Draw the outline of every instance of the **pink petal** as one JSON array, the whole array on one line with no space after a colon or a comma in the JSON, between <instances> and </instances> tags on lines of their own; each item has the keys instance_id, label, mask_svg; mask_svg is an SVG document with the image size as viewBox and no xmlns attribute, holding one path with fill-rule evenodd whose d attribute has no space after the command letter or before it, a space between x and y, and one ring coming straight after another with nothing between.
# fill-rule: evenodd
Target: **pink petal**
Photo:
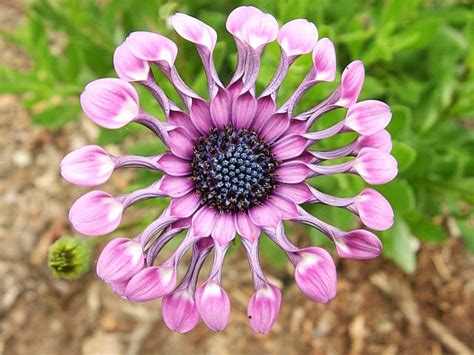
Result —
<instances>
[{"instance_id":1,"label":"pink petal","mask_svg":"<svg viewBox=\"0 0 474 355\"><path fill-rule=\"evenodd\" d=\"M181 197L188 193L194 189L194 183L187 177L177 177L168 175L164 175L161 182L159 189L167 195L173 197Z\"/></svg>"},{"instance_id":2,"label":"pink petal","mask_svg":"<svg viewBox=\"0 0 474 355\"><path fill-rule=\"evenodd\" d=\"M397 162L394 157L389 154L383 152L383 151L372 148L363 148L358 155L355 161L353 169L356 172L367 182L374 185L384 184L394 179L398 172Z\"/></svg>"},{"instance_id":3,"label":"pink petal","mask_svg":"<svg viewBox=\"0 0 474 355\"><path fill-rule=\"evenodd\" d=\"M216 127L222 129L230 123L231 119L231 99L230 95L227 90L220 88L217 94L212 101L210 105L210 111L212 119Z\"/></svg>"},{"instance_id":4,"label":"pink petal","mask_svg":"<svg viewBox=\"0 0 474 355\"><path fill-rule=\"evenodd\" d=\"M274 114L276 109L276 105L274 99L270 96L266 96L257 100L257 107L254 121L253 126L256 130L260 131L270 116Z\"/></svg>"},{"instance_id":5,"label":"pink petal","mask_svg":"<svg viewBox=\"0 0 474 355\"><path fill-rule=\"evenodd\" d=\"M260 233L260 229L252 222L247 213L243 212L235 214L235 224L237 232L244 238L251 241L255 240L259 237Z\"/></svg>"},{"instance_id":6,"label":"pink petal","mask_svg":"<svg viewBox=\"0 0 474 355\"><path fill-rule=\"evenodd\" d=\"M75 201L69 212L69 219L76 230L83 234L90 236L95 236L107 234L116 229L121 222L123 209L123 205L109 194L102 191L95 190L87 193Z\"/></svg>"},{"instance_id":7,"label":"pink petal","mask_svg":"<svg viewBox=\"0 0 474 355\"><path fill-rule=\"evenodd\" d=\"M255 332L262 334L267 334L272 328L277 319L280 310L281 300L281 291L275 286L268 284L266 284L256 291L252 296L248 305L247 313L250 325Z\"/></svg>"},{"instance_id":8,"label":"pink petal","mask_svg":"<svg viewBox=\"0 0 474 355\"><path fill-rule=\"evenodd\" d=\"M199 236L206 237L210 236L218 218L218 213L213 209L204 205L199 211L195 213L192 219L192 224L195 236L197 237Z\"/></svg>"},{"instance_id":9,"label":"pink petal","mask_svg":"<svg viewBox=\"0 0 474 355\"><path fill-rule=\"evenodd\" d=\"M215 46L217 39L217 34L214 29L203 22L191 16L181 13L177 13L171 17L171 21L172 25L178 34L185 39L198 45L205 46L211 53Z\"/></svg>"},{"instance_id":10,"label":"pink petal","mask_svg":"<svg viewBox=\"0 0 474 355\"><path fill-rule=\"evenodd\" d=\"M177 274L175 269L171 267L154 266L145 268L138 273L128 282L125 293L128 300L135 302L144 302L157 299L171 292L174 288L176 284Z\"/></svg>"},{"instance_id":11,"label":"pink petal","mask_svg":"<svg viewBox=\"0 0 474 355\"><path fill-rule=\"evenodd\" d=\"M281 47L287 56L297 56L311 52L316 44L318 37L318 32L315 25L305 19L297 19L290 21L281 27L278 34L278 41Z\"/></svg>"},{"instance_id":12,"label":"pink petal","mask_svg":"<svg viewBox=\"0 0 474 355\"><path fill-rule=\"evenodd\" d=\"M245 25L252 16L261 15L264 13L255 7L251 6L240 6L233 10L229 15L226 23L226 27L229 32L235 37L243 41L242 32Z\"/></svg>"},{"instance_id":13,"label":"pink petal","mask_svg":"<svg viewBox=\"0 0 474 355\"><path fill-rule=\"evenodd\" d=\"M293 158L302 154L308 145L308 140L300 135L289 135L291 136L286 136L280 139L272 146L271 151L273 155L276 159L281 161L286 160Z\"/></svg>"},{"instance_id":14,"label":"pink petal","mask_svg":"<svg viewBox=\"0 0 474 355\"><path fill-rule=\"evenodd\" d=\"M127 285L129 280L124 281L114 282L109 283L110 286L113 292L119 296L124 299L127 299L125 294L126 288Z\"/></svg>"},{"instance_id":15,"label":"pink petal","mask_svg":"<svg viewBox=\"0 0 474 355\"><path fill-rule=\"evenodd\" d=\"M269 43L273 41L277 38L278 32L278 24L275 18L269 14L264 14L262 15L256 15L249 18L245 23L245 25L242 30L242 41L244 42L254 49L259 50Z\"/></svg>"},{"instance_id":16,"label":"pink petal","mask_svg":"<svg viewBox=\"0 0 474 355\"><path fill-rule=\"evenodd\" d=\"M290 121L287 113L276 113L269 117L266 121L260 130L260 135L267 143L271 143L283 134L287 129L290 123Z\"/></svg>"},{"instance_id":17,"label":"pink petal","mask_svg":"<svg viewBox=\"0 0 474 355\"><path fill-rule=\"evenodd\" d=\"M117 74L120 79L128 81L143 81L147 79L150 71L149 63L134 56L125 43L123 43L117 47L114 53L113 60L114 67Z\"/></svg>"},{"instance_id":18,"label":"pink petal","mask_svg":"<svg viewBox=\"0 0 474 355\"><path fill-rule=\"evenodd\" d=\"M336 248L340 257L354 259L372 259L378 257L381 253L382 249L382 245L379 239L371 232L364 230L354 230L343 234L336 239Z\"/></svg>"},{"instance_id":19,"label":"pink petal","mask_svg":"<svg viewBox=\"0 0 474 355\"><path fill-rule=\"evenodd\" d=\"M195 297L196 297L196 302L201 318L208 327L214 331L222 331L227 325L230 318L230 301L228 295L220 285L213 281L209 281L197 289Z\"/></svg>"},{"instance_id":20,"label":"pink petal","mask_svg":"<svg viewBox=\"0 0 474 355\"><path fill-rule=\"evenodd\" d=\"M287 136L293 134L303 134L307 132L306 122L294 119L290 119L290 125L286 131L285 130L285 135Z\"/></svg>"},{"instance_id":21,"label":"pink petal","mask_svg":"<svg viewBox=\"0 0 474 355\"><path fill-rule=\"evenodd\" d=\"M178 126L184 128L189 135L194 139L196 139L201 136L201 135L196 128L193 123L190 117L187 113L176 111L170 111L168 122L176 126Z\"/></svg>"},{"instance_id":22,"label":"pink petal","mask_svg":"<svg viewBox=\"0 0 474 355\"><path fill-rule=\"evenodd\" d=\"M82 108L86 115L96 124L105 128L116 129L124 126L133 120L139 114L139 100L138 95L133 86L127 82L119 79L111 78L106 78L93 81L86 86L80 98Z\"/></svg>"},{"instance_id":23,"label":"pink petal","mask_svg":"<svg viewBox=\"0 0 474 355\"><path fill-rule=\"evenodd\" d=\"M300 156L296 157L292 160L297 161L298 161L309 164L313 162L314 162L314 156L310 153L308 151L304 151Z\"/></svg>"},{"instance_id":24,"label":"pink petal","mask_svg":"<svg viewBox=\"0 0 474 355\"><path fill-rule=\"evenodd\" d=\"M171 224L171 229L177 228L178 229L186 229L191 227L191 223L192 219L191 217L186 217L188 218L183 218L179 219Z\"/></svg>"},{"instance_id":25,"label":"pink petal","mask_svg":"<svg viewBox=\"0 0 474 355\"><path fill-rule=\"evenodd\" d=\"M242 80L237 80L236 82L228 86L227 89L231 97L231 101L234 102L240 94L244 86Z\"/></svg>"},{"instance_id":26,"label":"pink petal","mask_svg":"<svg viewBox=\"0 0 474 355\"><path fill-rule=\"evenodd\" d=\"M199 313L197 309L193 294L188 289L184 289L165 296L162 301L162 314L165 324L173 331L180 333L186 333L192 330L197 324L199 320Z\"/></svg>"},{"instance_id":27,"label":"pink petal","mask_svg":"<svg viewBox=\"0 0 474 355\"><path fill-rule=\"evenodd\" d=\"M363 223L368 227L372 229L381 231L389 229L394 224L394 212L389 202L378 192L372 189L368 188L362 191L355 199L354 206Z\"/></svg>"},{"instance_id":28,"label":"pink petal","mask_svg":"<svg viewBox=\"0 0 474 355\"><path fill-rule=\"evenodd\" d=\"M345 119L345 126L358 133L366 136L370 136L383 130L391 120L392 114L388 105L383 102L375 100L365 100L350 106Z\"/></svg>"},{"instance_id":29,"label":"pink petal","mask_svg":"<svg viewBox=\"0 0 474 355\"><path fill-rule=\"evenodd\" d=\"M341 84L341 95L337 103L340 106L348 108L356 102L357 102L358 98L364 82L365 74L364 64L360 61L354 61L347 66L344 71L342 75Z\"/></svg>"},{"instance_id":30,"label":"pink petal","mask_svg":"<svg viewBox=\"0 0 474 355\"><path fill-rule=\"evenodd\" d=\"M273 206L277 208L279 212L282 219L286 220L294 218L298 216L298 212L295 203L288 200L277 195L273 195L268 199L268 203L272 204Z\"/></svg>"},{"instance_id":31,"label":"pink petal","mask_svg":"<svg viewBox=\"0 0 474 355\"><path fill-rule=\"evenodd\" d=\"M212 238L220 244L224 245L230 242L235 237L236 229L235 231L234 215L231 213L223 213L219 214L213 230L211 234Z\"/></svg>"},{"instance_id":32,"label":"pink petal","mask_svg":"<svg viewBox=\"0 0 474 355\"><path fill-rule=\"evenodd\" d=\"M93 186L101 184L107 181L113 173L115 165L114 162L107 152L101 147L94 145L90 145L78 149L71 152L64 157L60 164L61 174L65 179L72 183L82 186Z\"/></svg>"},{"instance_id":33,"label":"pink petal","mask_svg":"<svg viewBox=\"0 0 474 355\"><path fill-rule=\"evenodd\" d=\"M191 216L196 210L200 206L201 198L193 191L182 197L174 199L170 202L170 216L175 217L186 218Z\"/></svg>"},{"instance_id":34,"label":"pink petal","mask_svg":"<svg viewBox=\"0 0 474 355\"><path fill-rule=\"evenodd\" d=\"M271 204L267 202L262 205L253 207L249 211L249 216L253 223L258 226L263 227L271 227L275 228L281 221L280 213L278 209Z\"/></svg>"},{"instance_id":35,"label":"pink petal","mask_svg":"<svg viewBox=\"0 0 474 355\"><path fill-rule=\"evenodd\" d=\"M318 41L313 51L313 65L315 69L315 75L314 80L319 81L324 81L331 82L335 80L336 74L336 65L337 67L335 49L333 43L327 38L323 38Z\"/></svg>"},{"instance_id":36,"label":"pink petal","mask_svg":"<svg viewBox=\"0 0 474 355\"><path fill-rule=\"evenodd\" d=\"M295 273L295 279L299 287L304 294L313 300L320 303L326 303L335 297L337 289L337 277L336 268L330 254L322 248L310 247L302 250L299 254L301 259L296 266Z\"/></svg>"},{"instance_id":37,"label":"pink petal","mask_svg":"<svg viewBox=\"0 0 474 355\"><path fill-rule=\"evenodd\" d=\"M126 40L126 44L130 50L137 58L151 62L165 62L169 67L173 67L178 51L176 44L168 38L156 33L143 31L137 31L130 34Z\"/></svg>"},{"instance_id":38,"label":"pink petal","mask_svg":"<svg viewBox=\"0 0 474 355\"><path fill-rule=\"evenodd\" d=\"M192 121L198 130L203 134L208 134L214 125L211 117L210 110L208 104L204 100L198 99L193 99L190 110L190 114Z\"/></svg>"},{"instance_id":39,"label":"pink petal","mask_svg":"<svg viewBox=\"0 0 474 355\"><path fill-rule=\"evenodd\" d=\"M140 243L126 238L116 238L108 243L101 252L97 262L97 275L107 283L113 282L127 281L141 270L145 262L143 251Z\"/></svg>"},{"instance_id":40,"label":"pink petal","mask_svg":"<svg viewBox=\"0 0 474 355\"><path fill-rule=\"evenodd\" d=\"M303 182L306 178L310 176L312 170L308 168L305 163L297 161L293 161L291 162L287 162L282 164L278 166L274 173L274 176L277 181L285 183L294 184Z\"/></svg>"},{"instance_id":41,"label":"pink petal","mask_svg":"<svg viewBox=\"0 0 474 355\"><path fill-rule=\"evenodd\" d=\"M158 163L160 167L166 174L174 176L185 176L189 175L192 171L192 167L188 160L184 160L179 158L168 152L162 155L158 160Z\"/></svg>"},{"instance_id":42,"label":"pink petal","mask_svg":"<svg viewBox=\"0 0 474 355\"><path fill-rule=\"evenodd\" d=\"M168 132L169 139L168 140L168 145L172 153L177 156L184 159L188 159L192 158L193 154L193 149L194 143L192 137L187 133L185 129L179 127Z\"/></svg>"},{"instance_id":43,"label":"pink petal","mask_svg":"<svg viewBox=\"0 0 474 355\"><path fill-rule=\"evenodd\" d=\"M306 202L312 198L313 196L310 190L308 185L306 183L292 184L288 184L280 183L276 188L274 192L279 195L284 196L285 198L290 200L297 204L301 204Z\"/></svg>"},{"instance_id":44,"label":"pink petal","mask_svg":"<svg viewBox=\"0 0 474 355\"><path fill-rule=\"evenodd\" d=\"M233 104L232 111L232 121L233 125L236 129L249 128L253 121L257 108L257 102L253 95L247 92L237 97Z\"/></svg>"},{"instance_id":45,"label":"pink petal","mask_svg":"<svg viewBox=\"0 0 474 355\"><path fill-rule=\"evenodd\" d=\"M358 154L362 148L369 147L374 148L382 151L386 153L390 153L392 149L392 141L390 133L385 130L383 130L369 136L359 136L357 139L355 148L354 153Z\"/></svg>"}]
</instances>

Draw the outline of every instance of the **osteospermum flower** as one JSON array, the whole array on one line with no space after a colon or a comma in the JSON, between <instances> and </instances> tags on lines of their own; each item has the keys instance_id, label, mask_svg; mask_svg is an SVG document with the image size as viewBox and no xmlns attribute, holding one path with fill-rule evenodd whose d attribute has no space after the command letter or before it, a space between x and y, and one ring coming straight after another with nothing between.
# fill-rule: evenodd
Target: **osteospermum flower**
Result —
<instances>
[{"instance_id":1,"label":"osteospermum flower","mask_svg":"<svg viewBox=\"0 0 474 355\"><path fill-rule=\"evenodd\" d=\"M281 291L265 277L259 262L259 239L263 232L282 248L295 268L295 279L302 292L315 301L325 303L335 297L337 285L335 265L329 253L318 247L298 248L287 237L282 223L287 220L309 224L332 239L340 258L371 259L381 254L381 242L371 231L363 230L343 231L311 215L302 208L302 204L323 204L346 209L359 216L363 224L373 230L385 230L393 224L393 212L385 197L369 187L356 196L341 198L326 194L308 185L304 180L316 176L346 173L359 175L369 184L385 184L397 175L397 163L391 155L391 136L385 129L391 118L390 107L377 100L358 101L364 78L364 67L361 61L351 62L342 73L341 85L322 102L299 114L294 114L294 108L305 93L317 83L336 80L336 57L333 43L327 38L318 39L317 26L303 19L293 20L280 27L274 17L250 6L236 8L229 16L226 25L236 42L238 61L234 75L227 86L221 82L213 62L213 53L217 39L216 31L196 18L180 13L171 17L171 24L183 38L195 44L207 75L209 99L202 98L184 83L174 65L178 50L174 42L158 33L134 32L114 52L114 65L119 78L99 79L88 84L81 96L81 105L87 116L100 126L114 129L133 122L147 126L170 150L158 156L112 156L99 146L86 146L67 155L61 163L61 174L72 183L88 186L104 183L116 169L129 167L150 169L162 172L162 178L147 188L117 197L102 191L92 191L79 198L70 209L69 217L74 228L85 235L97 236L112 232L118 227L125 209L138 202L150 198L171 197L171 202L161 215L137 237L113 239L102 251L97 264L97 274L119 295L131 301L140 302L163 298L163 319L169 328L178 332L191 331L200 319L214 331L225 329L230 317L230 300L221 283L222 265L229 245L238 233L247 252L256 290L248 305L249 324L258 333L268 333L276 320L280 309ZM278 107L276 103L277 92L293 63L300 55L312 54L312 65L305 79L287 101ZM267 45L276 39L281 47L281 61L272 79L259 95L255 89L262 53ZM145 86L157 100L166 118L164 123L141 109L137 93L131 82ZM348 145L332 150L318 150L318 142L346 132L355 132L359 137ZM171 101L155 81L151 66L155 66L171 83L181 97L184 108ZM322 115L335 109L347 109L346 117L331 127L316 132L312 128ZM156 257L168 242L185 230L187 236L165 262L155 266ZM178 281L177 265L190 247L193 254L184 278ZM203 283L197 284L201 266L211 253L214 258L211 271ZM336 161L348 157L342 164Z\"/></svg>"}]
</instances>

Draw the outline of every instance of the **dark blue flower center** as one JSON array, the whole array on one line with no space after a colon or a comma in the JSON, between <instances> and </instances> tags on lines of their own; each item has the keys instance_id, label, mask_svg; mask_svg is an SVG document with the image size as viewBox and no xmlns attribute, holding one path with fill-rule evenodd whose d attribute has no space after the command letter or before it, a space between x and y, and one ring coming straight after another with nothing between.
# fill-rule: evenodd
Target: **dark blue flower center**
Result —
<instances>
[{"instance_id":1,"label":"dark blue flower center","mask_svg":"<svg viewBox=\"0 0 474 355\"><path fill-rule=\"evenodd\" d=\"M262 141L255 131L246 129L236 130L232 127L228 127L222 130L213 129L209 135L199 138L194 148L194 153L192 161L192 177L197 193L201 196L202 204L210 206L221 212L231 212L246 211L251 207L260 204L267 199L269 195L275 187L273 172L278 164L271 154L269 146Z\"/></svg>"}]
</instances>

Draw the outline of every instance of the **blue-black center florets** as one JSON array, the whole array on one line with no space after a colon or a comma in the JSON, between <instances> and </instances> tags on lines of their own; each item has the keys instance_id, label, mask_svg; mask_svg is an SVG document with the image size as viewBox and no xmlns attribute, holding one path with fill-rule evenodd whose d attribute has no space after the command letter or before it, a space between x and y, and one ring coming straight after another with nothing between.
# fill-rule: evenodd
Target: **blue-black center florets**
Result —
<instances>
[{"instance_id":1,"label":"blue-black center florets","mask_svg":"<svg viewBox=\"0 0 474 355\"><path fill-rule=\"evenodd\" d=\"M194 148L194 153L192 161L192 177L197 193L202 197L202 204L208 205L222 212L231 212L246 211L251 207L260 204L267 199L269 195L276 186L273 174L278 162L273 158L269 147L254 131L247 129L236 130L232 127L228 127L222 130L213 129L209 135L199 138Z\"/></svg>"}]
</instances>

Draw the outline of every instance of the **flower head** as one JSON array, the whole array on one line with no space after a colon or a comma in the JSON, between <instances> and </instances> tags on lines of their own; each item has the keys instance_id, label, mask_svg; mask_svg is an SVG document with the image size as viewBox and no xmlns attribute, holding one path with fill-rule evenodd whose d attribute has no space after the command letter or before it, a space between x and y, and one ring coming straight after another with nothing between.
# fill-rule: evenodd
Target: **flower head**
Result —
<instances>
[{"instance_id":1,"label":"flower head","mask_svg":"<svg viewBox=\"0 0 474 355\"><path fill-rule=\"evenodd\" d=\"M89 270L91 257L91 248L85 241L78 238L68 236L64 236L59 239L50 246L48 250L48 264L52 271L53 276L68 279L76 279Z\"/></svg>"},{"instance_id":2,"label":"flower head","mask_svg":"<svg viewBox=\"0 0 474 355\"><path fill-rule=\"evenodd\" d=\"M366 189L354 197L334 197L312 187L305 181L313 177L336 174L356 174L370 184L384 184L397 175L397 163L391 155L391 137L385 129L391 118L390 106L377 100L358 101L365 77L364 64L358 60L350 63L342 73L341 84L322 102L299 114L294 114L294 108L309 89L321 82L334 81L336 77L336 54L334 44L327 38L318 39L317 27L305 19L295 19L280 27L274 17L250 5L236 8L229 16L226 25L236 42L238 57L236 71L227 86L221 82L213 61L218 33L202 21L181 13L173 15L170 22L179 35L196 46L208 80L208 98L203 98L185 84L175 67L178 49L174 42L158 33L134 32L115 50L114 65L119 79L99 79L87 85L81 97L82 108L90 119L104 128L119 128L131 122L139 123L150 129L168 148L162 155L113 157L98 146L87 146L71 153L61 163L62 174L69 182L89 186L105 183L115 170L122 168L144 168L161 172L162 177L150 186L116 198L103 191L92 191L79 198L70 209L70 220L78 231L87 235L104 235L117 229L126 209L137 202L152 198L171 197L170 203L160 216L133 239L119 238L111 241L99 257L97 273L120 296L137 303L163 297L163 320L172 331L187 332L194 328L200 319L212 330L222 331L230 320L230 299L221 284L222 265L229 245L238 233L249 257L255 290L248 304L249 325L258 333L268 333L276 321L280 309L281 291L265 277L260 265L258 251L260 237L263 231L281 247L295 267L295 281L305 295L317 302L326 303L336 296L337 285L336 268L330 254L321 248L311 247L300 249L286 238L283 222L287 220L304 223L318 229L332 240L339 256L344 258L369 259L380 255L381 243L373 233L363 230L343 231L312 216L300 206L305 203L323 204L346 209L359 216L363 225L376 230L388 229L393 222L393 213L387 201L376 190ZM312 63L304 80L286 102L277 106L277 93L292 64L300 55L312 55ZM255 85L260 66L260 58L266 46L276 40L281 48L281 62L267 86L257 95ZM160 120L141 109L138 95L133 85L141 85L150 91L162 109L164 120ZM318 150L317 142L352 131L357 137L348 145L332 150ZM166 77L182 99L179 104L171 101L157 83L151 69L155 66ZM336 109L347 110L345 117L333 126L319 131L312 128L322 115ZM169 258L157 266L154 262L168 242L184 230L187 235ZM197 285L202 265L212 251L214 256L212 269L203 284ZM177 267L186 251L192 248L192 257L184 278L178 278Z\"/></svg>"}]
</instances>

